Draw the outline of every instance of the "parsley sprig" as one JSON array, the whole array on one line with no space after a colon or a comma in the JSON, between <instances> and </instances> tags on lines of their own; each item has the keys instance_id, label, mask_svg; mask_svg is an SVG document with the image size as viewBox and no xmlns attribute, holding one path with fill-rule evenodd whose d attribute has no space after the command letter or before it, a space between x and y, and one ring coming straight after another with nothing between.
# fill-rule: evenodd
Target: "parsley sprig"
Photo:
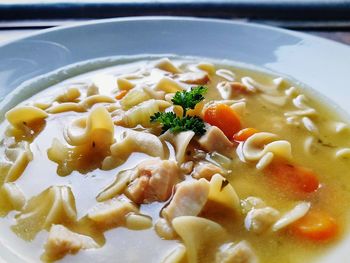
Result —
<instances>
[{"instance_id":1,"label":"parsley sprig","mask_svg":"<svg viewBox=\"0 0 350 263\"><path fill-rule=\"evenodd\" d=\"M203 86L198 86L196 87L192 87L190 91L176 92L172 100L173 104L181 106L183 110L183 114L182 117L177 116L174 112L158 112L151 116L151 122L159 122L162 126L162 134L168 130L174 133L191 130L194 131L196 135L201 135L205 133L205 125L203 121L200 117L196 116L188 116L186 112L190 109L194 109L197 104L204 99L203 95L207 90L207 88Z\"/></svg>"},{"instance_id":2,"label":"parsley sprig","mask_svg":"<svg viewBox=\"0 0 350 263\"><path fill-rule=\"evenodd\" d=\"M178 105L182 107L183 109L183 117L185 117L188 110L190 109L194 109L196 105L197 104L201 101L205 99L203 95L207 90L208 89L204 86L199 86L195 87L192 87L190 91L189 92L185 91L181 92L177 92L171 101L172 101L174 105Z\"/></svg>"}]
</instances>

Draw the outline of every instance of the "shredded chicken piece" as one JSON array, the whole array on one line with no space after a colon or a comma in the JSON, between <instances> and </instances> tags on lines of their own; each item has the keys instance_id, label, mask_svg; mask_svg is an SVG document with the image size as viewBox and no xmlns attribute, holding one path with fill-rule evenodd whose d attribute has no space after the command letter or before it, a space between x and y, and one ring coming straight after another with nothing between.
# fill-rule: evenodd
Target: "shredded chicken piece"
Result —
<instances>
[{"instance_id":1,"label":"shredded chicken piece","mask_svg":"<svg viewBox=\"0 0 350 263\"><path fill-rule=\"evenodd\" d=\"M213 152L215 151L222 154L226 156L232 156L234 152L233 144L228 139L225 135L219 128L215 126L211 126L211 127L207 129L207 131L198 141L201 147L205 149L206 151Z\"/></svg>"},{"instance_id":2,"label":"shredded chicken piece","mask_svg":"<svg viewBox=\"0 0 350 263\"><path fill-rule=\"evenodd\" d=\"M126 196L136 203L138 204L145 203L150 203L156 201L166 201L171 195L173 187L177 181L179 176L179 170L177 166L176 162L167 160L151 159L152 160L147 160L141 163L137 166L137 177L132 180L125 192Z\"/></svg>"},{"instance_id":3,"label":"shredded chicken piece","mask_svg":"<svg viewBox=\"0 0 350 263\"><path fill-rule=\"evenodd\" d=\"M209 193L209 185L208 181L204 179L199 179L201 180L188 182L183 182L179 184L174 196L169 205L164 209L163 208L162 214L168 221L172 221L175 217L184 216L196 216L200 213L204 206L207 201Z\"/></svg>"},{"instance_id":4,"label":"shredded chicken piece","mask_svg":"<svg viewBox=\"0 0 350 263\"><path fill-rule=\"evenodd\" d=\"M217 84L217 89L219 92L222 98L226 100L232 98L232 97L244 94L245 95L253 92L246 87L246 86L239 82L222 81Z\"/></svg>"},{"instance_id":5,"label":"shredded chicken piece","mask_svg":"<svg viewBox=\"0 0 350 263\"><path fill-rule=\"evenodd\" d=\"M248 87L243 84L239 82L229 82L228 85L230 85L231 88L233 92L232 92L234 95L239 94L246 94L253 93L253 91L248 88Z\"/></svg>"},{"instance_id":6,"label":"shredded chicken piece","mask_svg":"<svg viewBox=\"0 0 350 263\"><path fill-rule=\"evenodd\" d=\"M269 207L265 207L263 208L253 209L249 211L245 219L245 225L246 229L255 233L259 234L263 232L279 219L280 215L280 214L276 209Z\"/></svg>"},{"instance_id":7,"label":"shredded chicken piece","mask_svg":"<svg viewBox=\"0 0 350 263\"><path fill-rule=\"evenodd\" d=\"M126 219L126 215L132 212L137 212L138 210L135 205L126 200L118 199L114 198L104 202L99 203L88 212L88 218L95 222L95 224L103 229L107 229L113 227L124 224Z\"/></svg>"},{"instance_id":8,"label":"shredded chicken piece","mask_svg":"<svg viewBox=\"0 0 350 263\"><path fill-rule=\"evenodd\" d=\"M192 176L197 179L204 178L206 178L209 182L213 175L218 173L220 174L224 174L224 171L219 167L211 163L207 162L200 162L195 166Z\"/></svg>"},{"instance_id":9,"label":"shredded chicken piece","mask_svg":"<svg viewBox=\"0 0 350 263\"><path fill-rule=\"evenodd\" d=\"M250 211L255 208L262 208L266 207L266 205L264 201L260 198L252 196L250 196L245 199L241 201L242 212L245 214L246 214Z\"/></svg>"},{"instance_id":10,"label":"shredded chicken piece","mask_svg":"<svg viewBox=\"0 0 350 263\"><path fill-rule=\"evenodd\" d=\"M125 195L136 203L139 204L143 203L144 199L144 196L150 181L149 176L148 176L144 175L146 176L141 176L132 181L129 185L125 191Z\"/></svg>"},{"instance_id":11,"label":"shredded chicken piece","mask_svg":"<svg viewBox=\"0 0 350 263\"><path fill-rule=\"evenodd\" d=\"M63 257L67 254L73 254L77 253L81 249L85 249L98 248L99 246L91 237L75 233L71 231L65 227L61 225L53 225L50 230L49 235L47 241L45 245L45 253L44 257L50 260L55 260L59 259Z\"/></svg>"},{"instance_id":12,"label":"shredded chicken piece","mask_svg":"<svg viewBox=\"0 0 350 263\"><path fill-rule=\"evenodd\" d=\"M186 73L178 74L179 78L179 81L189 84L206 85L209 80L208 74L205 72L190 72Z\"/></svg>"},{"instance_id":13,"label":"shredded chicken piece","mask_svg":"<svg viewBox=\"0 0 350 263\"><path fill-rule=\"evenodd\" d=\"M258 263L258 259L254 252L253 251L250 245L247 241L242 241L235 245L232 243L226 244L220 248L220 250L216 255L216 263Z\"/></svg>"}]
</instances>

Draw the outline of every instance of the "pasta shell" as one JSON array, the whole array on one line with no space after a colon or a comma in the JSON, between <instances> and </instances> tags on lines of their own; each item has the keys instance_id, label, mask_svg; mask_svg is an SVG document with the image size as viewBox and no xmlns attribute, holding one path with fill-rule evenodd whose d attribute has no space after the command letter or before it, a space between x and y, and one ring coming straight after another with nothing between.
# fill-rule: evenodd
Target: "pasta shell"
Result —
<instances>
[{"instance_id":1,"label":"pasta shell","mask_svg":"<svg viewBox=\"0 0 350 263\"><path fill-rule=\"evenodd\" d=\"M173 73L173 74L182 72L179 68L172 63L168 58L164 58L155 63L155 67L168 72Z\"/></svg>"},{"instance_id":2,"label":"pasta shell","mask_svg":"<svg viewBox=\"0 0 350 263\"><path fill-rule=\"evenodd\" d=\"M125 136L122 140L111 145L110 149L113 156L117 156L123 159L127 158L134 152L141 152L150 155L150 156L164 158L164 154L165 156L163 145L158 137L152 134L148 133L135 131L131 130L127 130Z\"/></svg>"},{"instance_id":3,"label":"pasta shell","mask_svg":"<svg viewBox=\"0 0 350 263\"><path fill-rule=\"evenodd\" d=\"M225 69L220 69L216 71L216 75L225 79L229 81L234 81L235 79L235 75L232 71Z\"/></svg>"},{"instance_id":4,"label":"pasta shell","mask_svg":"<svg viewBox=\"0 0 350 263\"><path fill-rule=\"evenodd\" d=\"M45 119L48 115L46 112L36 107L32 106L18 106L6 112L5 116L9 123L15 127L20 128L25 124L30 125L31 123Z\"/></svg>"},{"instance_id":5,"label":"pasta shell","mask_svg":"<svg viewBox=\"0 0 350 263\"><path fill-rule=\"evenodd\" d=\"M234 211L240 211L240 201L238 196L231 184L222 176L219 174L215 174L211 179L209 185L209 193L208 200L214 201L215 202Z\"/></svg>"},{"instance_id":6,"label":"pasta shell","mask_svg":"<svg viewBox=\"0 0 350 263\"><path fill-rule=\"evenodd\" d=\"M118 89L121 90L130 90L134 88L135 86L135 84L134 84L130 81L126 79L122 78L118 78L117 81Z\"/></svg>"},{"instance_id":7,"label":"pasta shell","mask_svg":"<svg viewBox=\"0 0 350 263\"><path fill-rule=\"evenodd\" d=\"M291 150L291 146L289 142L282 140L277 140L277 136L275 134L263 132L255 134L248 138L246 142L243 143L242 150L243 155L246 160L251 161L257 161L261 159L266 153L270 152L277 156L284 157L282 158L290 159L292 155Z\"/></svg>"},{"instance_id":8,"label":"pasta shell","mask_svg":"<svg viewBox=\"0 0 350 263\"><path fill-rule=\"evenodd\" d=\"M166 256L161 262L162 263L180 263L184 261L186 254L186 250L185 246L179 244L167 255Z\"/></svg>"},{"instance_id":9,"label":"pasta shell","mask_svg":"<svg viewBox=\"0 0 350 263\"><path fill-rule=\"evenodd\" d=\"M185 160L186 151L189 144L195 134L193 131L187 131L181 132L175 135L169 131L168 131L160 137L163 140L169 141L174 146L176 159L179 164L182 164Z\"/></svg>"},{"instance_id":10,"label":"pasta shell","mask_svg":"<svg viewBox=\"0 0 350 263\"><path fill-rule=\"evenodd\" d=\"M15 145L14 147L8 148L5 151L5 156L8 162L7 168L4 177L4 182L12 182L18 179L21 175L30 161L31 161L33 157L32 153L30 149L29 143L25 141L21 141L21 142Z\"/></svg>"},{"instance_id":11,"label":"pasta shell","mask_svg":"<svg viewBox=\"0 0 350 263\"><path fill-rule=\"evenodd\" d=\"M13 210L20 210L25 204L26 200L24 195L20 188L14 183L5 183L0 189L0 216L5 216L9 212Z\"/></svg>"},{"instance_id":12,"label":"pasta shell","mask_svg":"<svg viewBox=\"0 0 350 263\"><path fill-rule=\"evenodd\" d=\"M176 218L172 220L172 224L176 232L181 238L185 245L187 253L187 257L188 263L198 263L198 256L201 252L203 253L209 247L217 242L221 239L225 237L226 233L224 229L218 224L210 220L203 218L192 216L182 216Z\"/></svg>"},{"instance_id":13,"label":"pasta shell","mask_svg":"<svg viewBox=\"0 0 350 263\"><path fill-rule=\"evenodd\" d=\"M32 240L40 230L44 229L49 230L52 224L69 223L76 222L77 213L76 215L75 200L73 194L70 188L66 186L52 186L37 196L30 199L24 208L16 217L16 224L12 227L13 231L26 240Z\"/></svg>"},{"instance_id":14,"label":"pasta shell","mask_svg":"<svg viewBox=\"0 0 350 263\"><path fill-rule=\"evenodd\" d=\"M282 229L301 218L308 212L311 206L311 204L307 202L300 202L291 210L283 215L272 227L273 232L274 231L278 231Z\"/></svg>"},{"instance_id":15,"label":"pasta shell","mask_svg":"<svg viewBox=\"0 0 350 263\"><path fill-rule=\"evenodd\" d=\"M179 83L170 78L166 77L161 78L155 87L155 90L161 90L166 92L167 93L177 93L175 92L180 91L184 90L184 87Z\"/></svg>"},{"instance_id":16,"label":"pasta shell","mask_svg":"<svg viewBox=\"0 0 350 263\"><path fill-rule=\"evenodd\" d=\"M85 144L92 141L99 147L103 147L104 145L108 145L112 143L114 139L114 125L110 115L107 110L103 107L97 107L92 110L88 117L75 120L71 124L66 130L65 137L68 143L75 146Z\"/></svg>"},{"instance_id":17,"label":"pasta shell","mask_svg":"<svg viewBox=\"0 0 350 263\"><path fill-rule=\"evenodd\" d=\"M86 110L82 105L74 102L64 102L66 103L62 103L54 105L50 107L46 110L48 113L55 114L59 113L72 111L75 112L85 112Z\"/></svg>"}]
</instances>

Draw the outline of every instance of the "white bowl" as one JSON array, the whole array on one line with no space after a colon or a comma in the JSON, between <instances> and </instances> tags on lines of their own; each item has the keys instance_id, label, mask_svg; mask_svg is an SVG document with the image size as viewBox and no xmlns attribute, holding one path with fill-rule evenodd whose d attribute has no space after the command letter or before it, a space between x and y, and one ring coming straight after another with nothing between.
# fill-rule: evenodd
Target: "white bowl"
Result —
<instances>
[{"instance_id":1,"label":"white bowl","mask_svg":"<svg viewBox=\"0 0 350 263\"><path fill-rule=\"evenodd\" d=\"M140 17L131 18L100 20L73 26L50 29L0 46L0 107L1 111L0 120L4 118L3 110L28 97L35 91L45 86L40 86L42 75L74 63L103 57L136 55L143 54L176 54L182 56L195 56L211 58L218 60L232 60L254 65L290 77L311 87L333 106L339 105L338 110L345 115L350 111L350 105L348 101L350 97L349 85L350 69L350 47L331 41L301 33L255 24L235 22L224 20L186 18L181 17ZM332 249L327 254L320 262L350 262L350 236L342 241ZM8 263L23 262L14 251L0 243L0 260ZM7 94L17 88L18 97L14 100ZM58 81L49 74L45 80L46 84Z\"/></svg>"}]
</instances>

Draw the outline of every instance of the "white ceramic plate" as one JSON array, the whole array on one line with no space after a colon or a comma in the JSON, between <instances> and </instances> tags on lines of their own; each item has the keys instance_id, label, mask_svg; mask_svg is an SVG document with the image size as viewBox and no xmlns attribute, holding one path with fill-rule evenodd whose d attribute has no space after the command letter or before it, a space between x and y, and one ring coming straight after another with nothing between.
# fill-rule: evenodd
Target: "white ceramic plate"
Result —
<instances>
[{"instance_id":1,"label":"white ceramic plate","mask_svg":"<svg viewBox=\"0 0 350 263\"><path fill-rule=\"evenodd\" d=\"M330 99L330 103L339 105L343 113L350 112L350 80L350 47L337 43L305 34L259 25L218 20L170 17L141 17L137 18L111 19L72 26L45 30L37 34L0 46L0 108L8 102L7 94L20 85L30 88L34 85L26 85L34 78L70 64L103 57L148 54L172 54L232 60L255 65L293 78L313 88ZM350 262L350 255L348 251L350 244L350 237L328 252L322 262ZM14 252L0 244L0 257L7 263L21 262ZM24 99L31 90L22 90L21 95Z\"/></svg>"}]
</instances>

